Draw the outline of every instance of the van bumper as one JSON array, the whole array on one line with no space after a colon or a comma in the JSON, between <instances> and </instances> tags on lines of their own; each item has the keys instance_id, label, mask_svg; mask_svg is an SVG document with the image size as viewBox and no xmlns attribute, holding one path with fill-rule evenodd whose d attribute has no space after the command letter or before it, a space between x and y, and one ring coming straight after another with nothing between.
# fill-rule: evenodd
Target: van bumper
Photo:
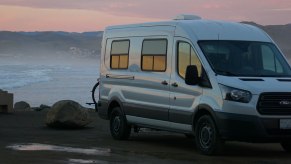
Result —
<instances>
[{"instance_id":1,"label":"van bumper","mask_svg":"<svg viewBox=\"0 0 291 164\"><path fill-rule=\"evenodd\" d=\"M98 107L97 106L98 110L98 114L100 118L108 120L109 119L108 112L108 101L106 100L99 100L97 105Z\"/></svg>"},{"instance_id":2,"label":"van bumper","mask_svg":"<svg viewBox=\"0 0 291 164\"><path fill-rule=\"evenodd\" d=\"M286 130L280 129L280 118L261 118L257 116L234 114L220 112L216 112L216 120L220 135L223 139L230 140L244 141L253 142L279 142L287 140L291 141L291 129Z\"/></svg>"}]
</instances>

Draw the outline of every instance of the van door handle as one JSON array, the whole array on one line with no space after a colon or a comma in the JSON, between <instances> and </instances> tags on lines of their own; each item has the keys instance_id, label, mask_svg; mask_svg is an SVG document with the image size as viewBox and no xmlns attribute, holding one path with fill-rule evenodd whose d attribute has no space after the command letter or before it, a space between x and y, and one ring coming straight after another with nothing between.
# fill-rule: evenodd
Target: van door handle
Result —
<instances>
[{"instance_id":1,"label":"van door handle","mask_svg":"<svg viewBox=\"0 0 291 164\"><path fill-rule=\"evenodd\" d=\"M166 85L168 85L168 82L165 80L161 82L161 84Z\"/></svg>"},{"instance_id":2,"label":"van door handle","mask_svg":"<svg viewBox=\"0 0 291 164\"><path fill-rule=\"evenodd\" d=\"M174 87L178 87L178 85L175 81L175 83L172 83L173 88Z\"/></svg>"}]
</instances>

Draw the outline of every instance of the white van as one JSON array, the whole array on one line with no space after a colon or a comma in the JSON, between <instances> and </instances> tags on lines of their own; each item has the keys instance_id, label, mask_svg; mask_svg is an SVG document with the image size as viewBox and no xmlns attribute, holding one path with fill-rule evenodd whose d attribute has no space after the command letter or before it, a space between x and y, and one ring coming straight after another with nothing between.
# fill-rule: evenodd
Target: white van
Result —
<instances>
[{"instance_id":1,"label":"white van","mask_svg":"<svg viewBox=\"0 0 291 164\"><path fill-rule=\"evenodd\" d=\"M193 135L198 149L204 154L211 154L218 153L225 140L233 140L253 142L279 142L286 151L291 152L291 69L286 59L270 37L265 32L258 28L250 25L220 21L212 21L200 19L196 16L182 15L171 21L107 27L104 33L102 45L100 85L98 108L99 115L105 119L109 119L111 134L114 139L128 139L132 127L144 127L183 133L188 136Z\"/></svg>"}]
</instances>

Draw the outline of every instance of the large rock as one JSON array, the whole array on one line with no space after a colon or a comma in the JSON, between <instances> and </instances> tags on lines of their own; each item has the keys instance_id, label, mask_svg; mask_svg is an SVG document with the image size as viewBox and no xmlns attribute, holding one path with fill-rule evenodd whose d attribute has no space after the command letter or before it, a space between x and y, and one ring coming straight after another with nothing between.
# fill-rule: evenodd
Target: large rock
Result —
<instances>
[{"instance_id":1,"label":"large rock","mask_svg":"<svg viewBox=\"0 0 291 164\"><path fill-rule=\"evenodd\" d=\"M14 105L14 110L29 110L32 108L30 106L27 102L23 101L19 101L21 102L16 102Z\"/></svg>"},{"instance_id":2,"label":"large rock","mask_svg":"<svg viewBox=\"0 0 291 164\"><path fill-rule=\"evenodd\" d=\"M47 105L42 104L38 107L33 108L34 111L46 111L50 110L51 107Z\"/></svg>"},{"instance_id":3,"label":"large rock","mask_svg":"<svg viewBox=\"0 0 291 164\"><path fill-rule=\"evenodd\" d=\"M93 121L90 119L88 111L78 103L70 100L63 100L54 104L51 108L47 114L46 121L47 126L55 128L81 128L87 125Z\"/></svg>"}]
</instances>

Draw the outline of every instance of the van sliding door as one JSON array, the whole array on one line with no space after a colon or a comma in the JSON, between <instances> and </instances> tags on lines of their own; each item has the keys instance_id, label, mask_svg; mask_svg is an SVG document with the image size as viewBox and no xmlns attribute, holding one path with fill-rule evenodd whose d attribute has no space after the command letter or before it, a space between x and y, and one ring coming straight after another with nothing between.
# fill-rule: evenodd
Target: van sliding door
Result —
<instances>
[{"instance_id":1,"label":"van sliding door","mask_svg":"<svg viewBox=\"0 0 291 164\"><path fill-rule=\"evenodd\" d=\"M127 87L125 95L126 101L125 106L127 118L130 121L137 123L151 125L155 119L156 123L152 125L162 127L167 126L169 106L169 85L171 69L171 53L172 41L169 41L169 38L162 36L161 37L157 36L158 37L135 38L135 41L132 46L134 50L134 44L138 44L136 52L138 52L138 59L140 67L140 71L135 72L135 76L131 87Z\"/></svg>"}]
</instances>

